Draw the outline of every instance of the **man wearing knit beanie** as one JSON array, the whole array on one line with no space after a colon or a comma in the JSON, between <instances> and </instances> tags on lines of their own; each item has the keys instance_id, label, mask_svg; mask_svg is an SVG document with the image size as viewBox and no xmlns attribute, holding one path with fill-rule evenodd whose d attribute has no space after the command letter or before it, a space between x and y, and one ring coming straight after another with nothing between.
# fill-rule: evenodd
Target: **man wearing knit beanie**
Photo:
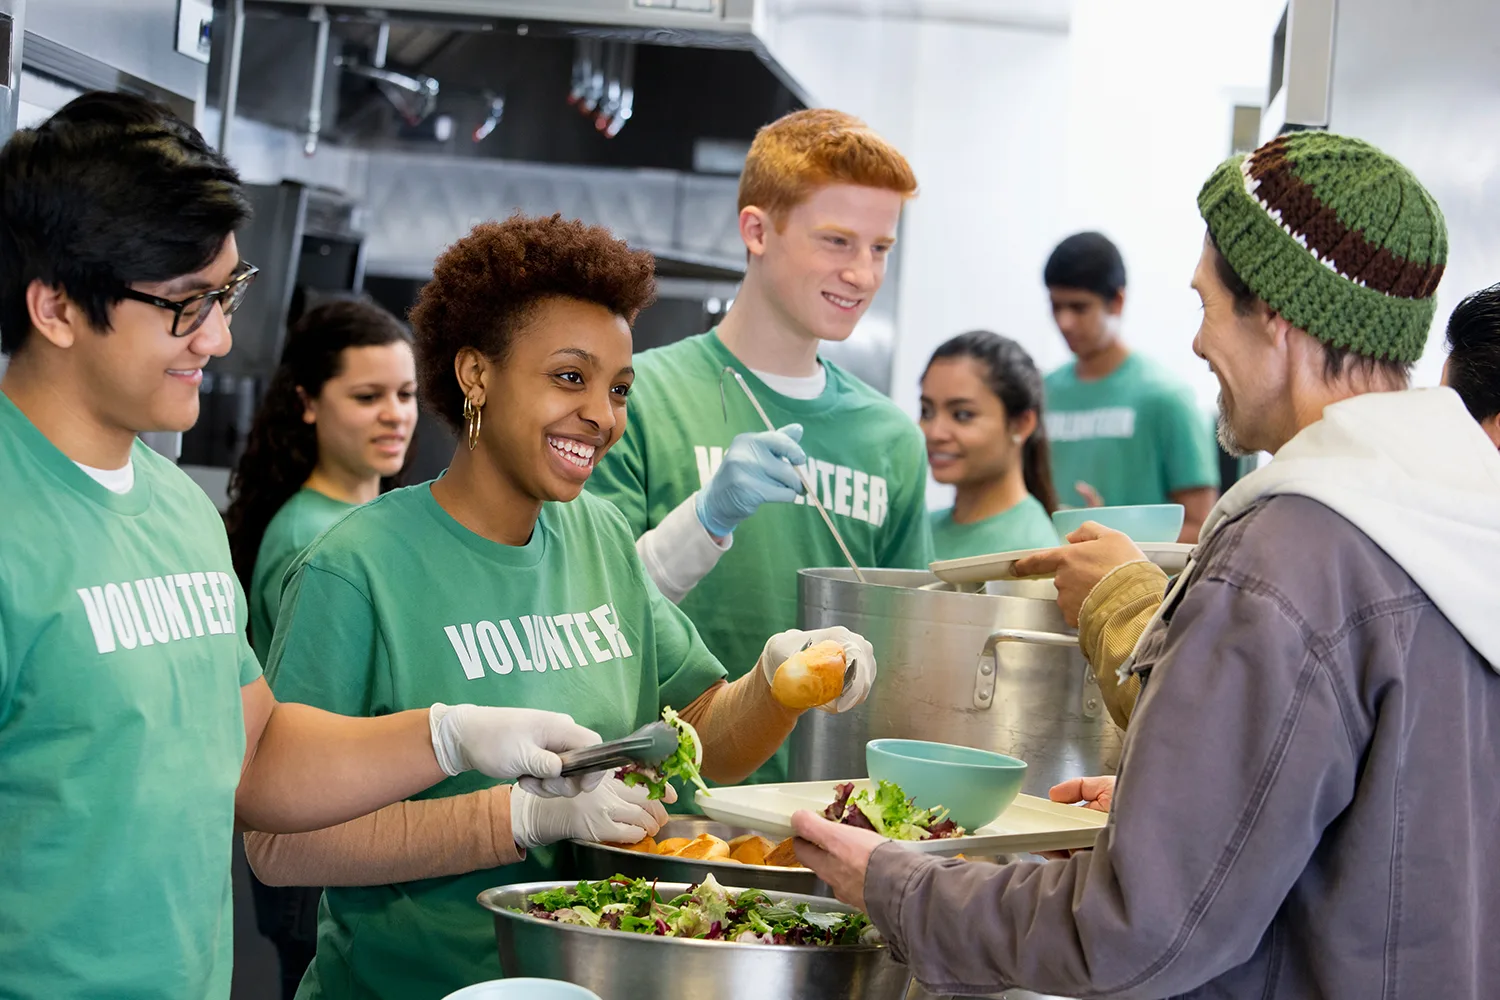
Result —
<instances>
[{"instance_id":1,"label":"man wearing knit beanie","mask_svg":"<svg viewBox=\"0 0 1500 1000\"><path fill-rule=\"evenodd\" d=\"M1192 563L1172 585L1120 673L1143 682L1117 782L1095 782L1114 808L1093 849L1064 860L991 866L940 860L798 813L799 855L845 899L860 903L924 984L950 992L992 992L1014 986L1069 996L1264 998L1491 997L1500 978L1500 953L1489 942L1500 921L1500 869L1486 859L1500 800L1500 747L1491 721L1500 717L1500 632L1489 577L1500 556L1500 455L1451 389L1407 390L1407 372L1424 347L1447 249L1444 221L1431 197L1404 167L1366 142L1324 133L1295 133L1218 167L1198 198L1209 231L1194 279L1205 313L1194 346L1220 379L1225 445L1273 451L1275 459L1231 488L1211 512ZM1095 591L1140 574L1160 574L1149 563L1120 566ZM1110 614L1110 597L1083 606L1084 646L1092 614Z\"/></svg>"}]
</instances>

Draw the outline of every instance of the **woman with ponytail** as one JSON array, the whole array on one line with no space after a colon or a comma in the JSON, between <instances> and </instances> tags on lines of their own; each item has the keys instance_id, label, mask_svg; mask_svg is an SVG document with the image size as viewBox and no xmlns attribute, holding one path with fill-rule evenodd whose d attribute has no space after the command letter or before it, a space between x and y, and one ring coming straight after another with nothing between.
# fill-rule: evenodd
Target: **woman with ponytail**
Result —
<instances>
[{"instance_id":1,"label":"woman with ponytail","mask_svg":"<svg viewBox=\"0 0 1500 1000\"><path fill-rule=\"evenodd\" d=\"M254 422L245 451L231 477L226 519L234 567L250 603L250 642L263 663L268 655L285 571L307 545L352 507L375 498L401 470L417 417L414 359L409 331L391 314L373 303L339 299L313 307L290 330L281 361Z\"/></svg>"},{"instance_id":2,"label":"woman with ponytail","mask_svg":"<svg viewBox=\"0 0 1500 1000\"><path fill-rule=\"evenodd\" d=\"M1043 379L1030 356L1017 342L988 331L973 331L953 338L937 348L922 378L921 421L933 476L939 482L957 487L954 507L932 514L934 546L939 560L1059 545L1049 514L1056 508L1048 444L1042 419Z\"/></svg>"}]
</instances>

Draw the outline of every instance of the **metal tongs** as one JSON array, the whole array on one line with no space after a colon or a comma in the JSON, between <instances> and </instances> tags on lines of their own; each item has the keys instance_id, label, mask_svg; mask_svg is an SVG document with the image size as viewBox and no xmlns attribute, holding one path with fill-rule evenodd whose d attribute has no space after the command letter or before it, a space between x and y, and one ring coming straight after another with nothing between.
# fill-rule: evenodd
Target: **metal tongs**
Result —
<instances>
[{"instance_id":1,"label":"metal tongs","mask_svg":"<svg viewBox=\"0 0 1500 1000\"><path fill-rule=\"evenodd\" d=\"M661 762L678 750L679 738L676 730L664 722L656 721L645 726L626 737L564 752L558 755L562 763L561 776L569 776L637 764L655 765Z\"/></svg>"},{"instance_id":2,"label":"metal tongs","mask_svg":"<svg viewBox=\"0 0 1500 1000\"><path fill-rule=\"evenodd\" d=\"M812 504L821 516L854 574L856 581L862 584L866 582L855 560L830 516L818 498L816 482L804 466L793 466L804 485L808 502ZM777 429L757 400L748 384L735 368L727 364L721 372L720 383L721 407L727 424L727 402L724 391L723 375L732 375L765 425L765 429L774 433Z\"/></svg>"}]
</instances>

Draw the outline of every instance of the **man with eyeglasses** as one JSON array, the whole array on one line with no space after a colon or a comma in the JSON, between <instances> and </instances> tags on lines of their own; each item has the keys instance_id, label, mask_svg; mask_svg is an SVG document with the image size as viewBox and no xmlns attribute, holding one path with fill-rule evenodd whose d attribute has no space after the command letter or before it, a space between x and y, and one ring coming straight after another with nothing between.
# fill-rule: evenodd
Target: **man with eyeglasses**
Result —
<instances>
[{"instance_id":1,"label":"man with eyeglasses","mask_svg":"<svg viewBox=\"0 0 1500 1000\"><path fill-rule=\"evenodd\" d=\"M87 94L35 129L20 131L0 151L0 347L11 360L0 382L0 998L228 998L231 966L230 853L234 828L293 833L333 825L407 797L468 768L521 782L541 794L574 794L591 782L560 778L558 752L599 740L563 714L447 705L359 720L276 702L246 641L244 605L217 510L183 472L136 441L140 431L183 431L195 422L203 367L230 349L229 318L251 285L255 269L239 260L234 231L249 214L235 171L194 130L153 104L125 95Z\"/></svg>"}]
</instances>

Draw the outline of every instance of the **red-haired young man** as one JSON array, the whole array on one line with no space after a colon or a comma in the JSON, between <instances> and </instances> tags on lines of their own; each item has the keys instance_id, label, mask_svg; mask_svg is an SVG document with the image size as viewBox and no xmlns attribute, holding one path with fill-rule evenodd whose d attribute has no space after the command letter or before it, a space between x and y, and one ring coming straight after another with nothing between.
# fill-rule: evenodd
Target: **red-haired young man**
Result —
<instances>
[{"instance_id":1,"label":"red-haired young man","mask_svg":"<svg viewBox=\"0 0 1500 1000\"><path fill-rule=\"evenodd\" d=\"M932 558L925 504L926 465L923 440L911 418L875 389L817 355L821 343L847 340L882 283L903 205L916 191L916 178L903 155L859 120L834 110L808 110L788 115L759 131L739 183L739 230L749 253L744 285L721 324L709 332L638 356L627 433L601 464L588 488L614 501L638 534L638 551L659 588L685 610L710 648L733 674L770 634L797 627L797 571L807 567L843 565L844 559L806 493L796 465L809 473L821 500L860 566L922 568ZM727 365L743 377L780 431L767 432L743 392L727 385L728 422L719 417L719 382ZM785 778L785 747L749 780L772 781Z\"/></svg>"}]
</instances>

